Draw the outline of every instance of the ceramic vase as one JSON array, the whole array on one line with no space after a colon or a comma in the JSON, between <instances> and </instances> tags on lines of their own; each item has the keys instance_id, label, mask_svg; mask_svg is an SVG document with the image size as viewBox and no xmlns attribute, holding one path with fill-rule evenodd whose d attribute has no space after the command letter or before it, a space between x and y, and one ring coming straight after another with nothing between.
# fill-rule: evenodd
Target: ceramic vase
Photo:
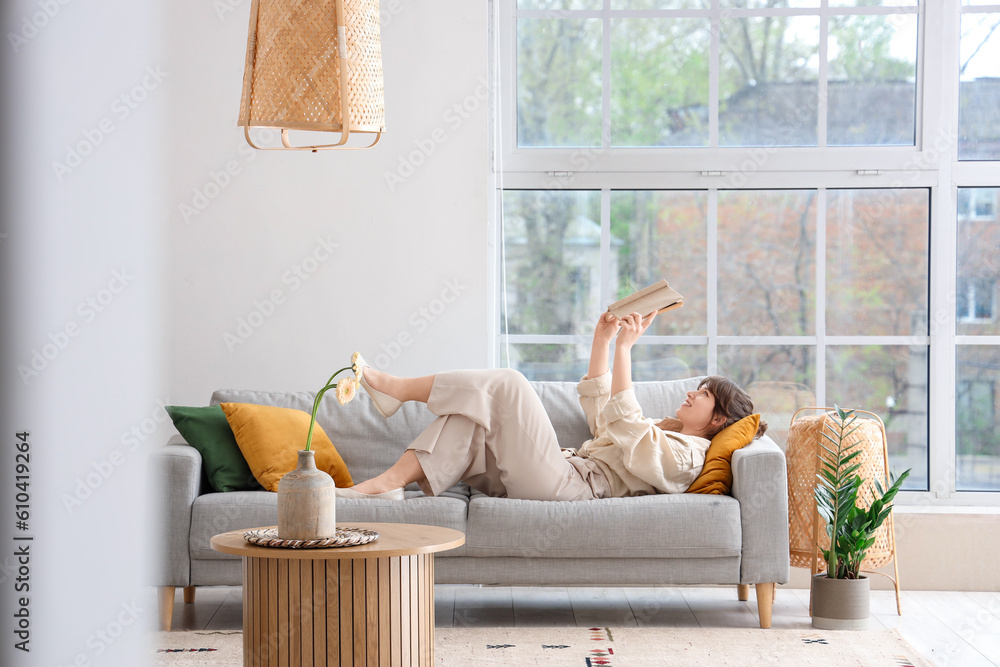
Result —
<instances>
[{"instance_id":1,"label":"ceramic vase","mask_svg":"<svg viewBox=\"0 0 1000 667\"><path fill-rule=\"evenodd\" d=\"M828 630L863 630L868 628L870 612L870 581L866 576L855 579L829 579L824 572L813 576L811 596L812 604L812 627Z\"/></svg>"},{"instance_id":2,"label":"ceramic vase","mask_svg":"<svg viewBox=\"0 0 1000 667\"><path fill-rule=\"evenodd\" d=\"M316 467L314 450L299 450L297 467L283 476L278 483L278 538L285 540L300 540L321 539L336 536L335 512L336 508L335 483L331 476Z\"/></svg>"}]
</instances>

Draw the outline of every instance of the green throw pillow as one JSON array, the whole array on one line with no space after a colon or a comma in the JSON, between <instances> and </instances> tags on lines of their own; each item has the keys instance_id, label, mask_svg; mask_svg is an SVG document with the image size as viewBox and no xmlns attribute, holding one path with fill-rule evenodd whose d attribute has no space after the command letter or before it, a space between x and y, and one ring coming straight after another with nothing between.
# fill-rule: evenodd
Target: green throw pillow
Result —
<instances>
[{"instance_id":1,"label":"green throw pillow","mask_svg":"<svg viewBox=\"0 0 1000 667\"><path fill-rule=\"evenodd\" d=\"M182 437L201 454L205 471L212 489L219 492L257 490L262 488L255 478L238 446L234 434L220 405L205 407L166 406L166 410Z\"/></svg>"}]
</instances>

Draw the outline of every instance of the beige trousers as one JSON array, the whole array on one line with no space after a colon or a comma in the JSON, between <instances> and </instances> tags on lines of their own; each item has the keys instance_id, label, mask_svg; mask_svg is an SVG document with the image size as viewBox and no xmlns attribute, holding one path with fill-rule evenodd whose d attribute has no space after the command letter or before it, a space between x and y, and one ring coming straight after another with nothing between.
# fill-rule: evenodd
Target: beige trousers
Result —
<instances>
[{"instance_id":1,"label":"beige trousers","mask_svg":"<svg viewBox=\"0 0 1000 667\"><path fill-rule=\"evenodd\" d=\"M565 456L560 449L554 429L536 393L524 376L510 369L441 372L435 375L427 406L437 417L408 448L414 450L426 478L420 485L425 494L438 495L460 481L490 496L535 500L583 500L603 497L610 490L606 479L594 461L580 456Z\"/></svg>"}]
</instances>

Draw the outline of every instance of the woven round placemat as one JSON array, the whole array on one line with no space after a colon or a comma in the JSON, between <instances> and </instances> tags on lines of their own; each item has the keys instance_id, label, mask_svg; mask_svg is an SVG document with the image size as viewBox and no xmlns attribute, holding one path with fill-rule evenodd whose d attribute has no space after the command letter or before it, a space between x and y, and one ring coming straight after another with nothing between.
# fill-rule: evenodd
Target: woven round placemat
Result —
<instances>
[{"instance_id":1,"label":"woven round placemat","mask_svg":"<svg viewBox=\"0 0 1000 667\"><path fill-rule=\"evenodd\" d=\"M278 538L278 532L276 528L249 530L244 533L244 539L248 542L257 546L300 549L313 548L328 548L358 546L372 542L378 539L379 535L378 531L347 527L343 528L337 527L335 535L327 538L307 540L283 540Z\"/></svg>"}]
</instances>

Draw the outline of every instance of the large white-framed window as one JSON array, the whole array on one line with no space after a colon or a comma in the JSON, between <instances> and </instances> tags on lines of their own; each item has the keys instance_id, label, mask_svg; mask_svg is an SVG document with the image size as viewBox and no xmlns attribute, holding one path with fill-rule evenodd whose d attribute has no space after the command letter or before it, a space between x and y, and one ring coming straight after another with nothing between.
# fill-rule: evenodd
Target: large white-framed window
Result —
<instances>
[{"instance_id":1,"label":"large white-framed window","mask_svg":"<svg viewBox=\"0 0 1000 667\"><path fill-rule=\"evenodd\" d=\"M953 184L956 188L956 304L957 318L954 356L955 378L955 419L953 445L954 487L961 493L978 497L977 491L1000 489L1000 391L1000 324L997 317L997 288L1000 278L1000 213L997 206L1000 178L997 167L1000 162L1000 16L1000 2L981 0L963 0L958 21L958 45L949 50L958 52L957 70L958 106L957 159Z\"/></svg>"},{"instance_id":2,"label":"large white-framed window","mask_svg":"<svg viewBox=\"0 0 1000 667\"><path fill-rule=\"evenodd\" d=\"M1000 504L1000 443L986 434L1000 429L994 382L1000 382L1000 331L986 327L986 292L1000 257L980 250L1000 224L992 217L1000 174L1000 122L992 96L992 53L1000 51L999 5L957 0L494 0L497 90L494 111L497 183L494 365L517 367L533 379L577 380L585 371L593 320L608 302L664 276L686 296L685 308L659 318L634 352L634 376L638 380L718 373L730 375L750 389L782 445L792 412L803 405L851 405L877 411L887 423L893 469L913 468L902 502L948 505Z\"/></svg>"}]
</instances>

